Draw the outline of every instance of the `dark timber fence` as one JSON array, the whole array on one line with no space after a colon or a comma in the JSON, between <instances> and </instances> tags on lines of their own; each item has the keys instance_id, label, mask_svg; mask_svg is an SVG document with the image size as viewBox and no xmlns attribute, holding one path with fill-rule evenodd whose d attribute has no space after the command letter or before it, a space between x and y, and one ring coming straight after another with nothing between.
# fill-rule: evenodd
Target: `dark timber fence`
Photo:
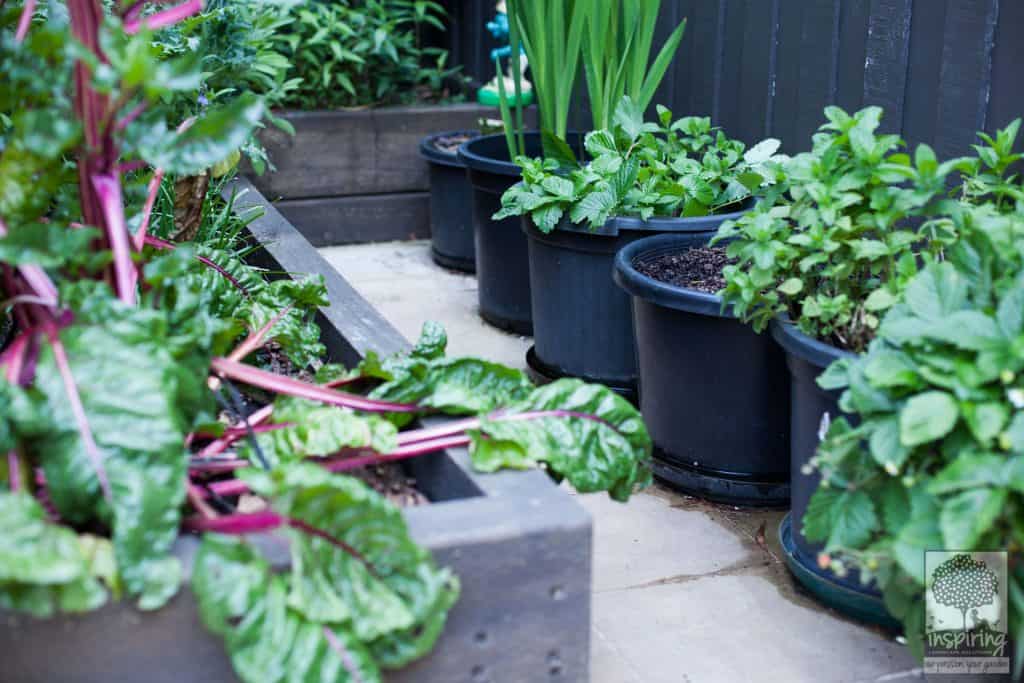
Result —
<instances>
[{"instance_id":1,"label":"dark timber fence","mask_svg":"<svg viewBox=\"0 0 1024 683\"><path fill-rule=\"evenodd\" d=\"M849 110L876 104L885 108L884 130L901 134L909 143L928 142L942 158L967 153L978 129L992 132L1024 113L1024 89L1020 73L1024 67L1024 0L663 0L656 47L682 17L688 18L687 34L654 102L668 105L676 115L707 115L735 137L751 142L768 136L780 138L787 152L809 149L811 135L823 120L822 109L832 103ZM447 0L453 23L448 39L454 63L464 65L465 72L483 81L494 75L488 54L494 43L483 24L494 14L491 0ZM583 128L587 127L582 97L573 118Z\"/></svg>"}]
</instances>

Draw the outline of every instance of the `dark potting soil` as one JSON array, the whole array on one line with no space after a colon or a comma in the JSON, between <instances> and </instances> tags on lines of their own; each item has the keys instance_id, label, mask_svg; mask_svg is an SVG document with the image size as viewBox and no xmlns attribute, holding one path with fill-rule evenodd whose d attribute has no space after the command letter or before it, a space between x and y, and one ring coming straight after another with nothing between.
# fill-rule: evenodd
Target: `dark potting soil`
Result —
<instances>
[{"instance_id":1,"label":"dark potting soil","mask_svg":"<svg viewBox=\"0 0 1024 683\"><path fill-rule=\"evenodd\" d=\"M725 287L725 281L722 275L724 267L735 261L728 258L724 247L705 247L692 248L684 252L659 255L652 258L636 261L633 265L642 274L667 284L712 294L716 293Z\"/></svg>"},{"instance_id":2,"label":"dark potting soil","mask_svg":"<svg viewBox=\"0 0 1024 683\"><path fill-rule=\"evenodd\" d=\"M476 137L475 135L465 134L458 134L460 135L442 136L433 140L433 146L442 153L451 154L455 154L458 149L463 143Z\"/></svg>"}]
</instances>

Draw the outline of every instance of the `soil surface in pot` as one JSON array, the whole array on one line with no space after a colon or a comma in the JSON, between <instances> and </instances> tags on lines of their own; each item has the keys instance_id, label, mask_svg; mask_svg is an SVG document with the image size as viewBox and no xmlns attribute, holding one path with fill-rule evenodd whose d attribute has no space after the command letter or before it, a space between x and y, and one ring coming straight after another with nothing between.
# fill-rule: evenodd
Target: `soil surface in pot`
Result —
<instances>
[{"instance_id":1,"label":"soil surface in pot","mask_svg":"<svg viewBox=\"0 0 1024 683\"><path fill-rule=\"evenodd\" d=\"M383 463L349 471L344 474L359 479L399 507L407 507L430 504L429 499L417 489L415 479L408 476L399 463ZM298 368L290 361L277 344L271 342L258 352L258 357L265 368L275 373L292 377L307 382L314 382L314 374L307 368ZM247 388L241 395L243 412L249 415L265 405L271 397L253 392ZM222 422L230 423L239 422L240 416L234 411L224 410L221 415ZM247 496L250 500L246 504L250 509L244 511L252 511L260 507L252 502L253 496Z\"/></svg>"},{"instance_id":2,"label":"soil surface in pot","mask_svg":"<svg viewBox=\"0 0 1024 683\"><path fill-rule=\"evenodd\" d=\"M465 142L472 139L477 136L466 134L457 134L459 135L441 136L432 141L433 147L439 151L446 154L455 154L460 146Z\"/></svg>"},{"instance_id":3,"label":"soil surface in pot","mask_svg":"<svg viewBox=\"0 0 1024 683\"><path fill-rule=\"evenodd\" d=\"M725 266L733 262L727 255L724 247L705 247L692 248L682 253L665 254L634 262L634 266L640 273L664 283L698 291L713 294L724 288L726 284L722 272Z\"/></svg>"}]
</instances>

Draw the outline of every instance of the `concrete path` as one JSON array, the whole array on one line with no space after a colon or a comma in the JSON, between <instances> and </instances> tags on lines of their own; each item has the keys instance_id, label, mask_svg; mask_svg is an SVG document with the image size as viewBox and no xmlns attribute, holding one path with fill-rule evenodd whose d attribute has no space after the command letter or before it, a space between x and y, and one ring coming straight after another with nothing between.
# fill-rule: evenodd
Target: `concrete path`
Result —
<instances>
[{"instance_id":1,"label":"concrete path","mask_svg":"<svg viewBox=\"0 0 1024 683\"><path fill-rule=\"evenodd\" d=\"M920 679L913 659L902 646L883 633L857 625L818 605L797 587L785 567L778 544L777 527L783 513L744 510L707 503L655 486L621 506L603 494L578 496L594 517L595 537L592 654L592 683L744 683L751 682L820 683L901 682ZM478 355L522 369L529 339L500 332L482 323L476 314L476 279L444 270L432 263L427 242L404 242L328 248L321 253L406 336L414 340L424 319L433 319L447 326L452 355Z\"/></svg>"}]
</instances>

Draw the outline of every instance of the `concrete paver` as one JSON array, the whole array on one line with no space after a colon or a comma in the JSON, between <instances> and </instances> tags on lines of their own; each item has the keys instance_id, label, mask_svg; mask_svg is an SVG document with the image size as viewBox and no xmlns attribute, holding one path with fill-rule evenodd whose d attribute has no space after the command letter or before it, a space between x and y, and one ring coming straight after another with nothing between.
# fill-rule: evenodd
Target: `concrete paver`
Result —
<instances>
[{"instance_id":1,"label":"concrete paver","mask_svg":"<svg viewBox=\"0 0 1024 683\"><path fill-rule=\"evenodd\" d=\"M777 526L785 512L746 510L706 503L655 485L623 506L600 494L578 496L595 520L592 640L592 683L743 683L750 682L825 683L898 682L920 679L919 671L909 653L888 634L854 623L817 604L797 586L786 569L778 543ZM503 333L484 324L477 316L475 278L446 271L431 263L427 241L332 247L321 253L408 338L415 338L424 319L438 320L448 328L451 354L480 356L522 368L530 339Z\"/></svg>"}]
</instances>

